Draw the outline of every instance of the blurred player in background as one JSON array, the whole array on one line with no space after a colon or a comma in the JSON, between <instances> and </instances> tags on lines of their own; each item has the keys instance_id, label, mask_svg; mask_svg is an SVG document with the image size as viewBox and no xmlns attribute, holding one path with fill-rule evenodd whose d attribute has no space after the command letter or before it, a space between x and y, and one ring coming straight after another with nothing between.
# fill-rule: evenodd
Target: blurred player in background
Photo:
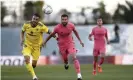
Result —
<instances>
[{"instance_id":1,"label":"blurred player in background","mask_svg":"<svg viewBox=\"0 0 133 80\"><path fill-rule=\"evenodd\" d=\"M38 80L38 79L35 73L33 68L35 68L37 64L37 60L39 59L41 46L43 41L43 33L46 33L50 34L51 33L49 29L41 22L40 21L40 15L38 14L34 14L31 21L24 23L24 25L23 25L20 37L21 41L21 46L23 46L23 50L22 51L25 61L27 70L29 71L33 78L33 80ZM30 56L32 56L32 64L30 64Z\"/></svg>"},{"instance_id":2,"label":"blurred player in background","mask_svg":"<svg viewBox=\"0 0 133 80\"><path fill-rule=\"evenodd\" d=\"M103 27L103 22L101 18L100 18L98 19L97 20L97 26L93 28L91 34L89 36L89 40L93 41L92 40L92 36L94 36L94 45L93 54L94 58L93 67L93 75L96 75L96 66L98 65L98 72L102 72L102 68L101 65L103 64L104 60L105 53L106 49L106 40L108 44L109 44L107 32L107 29ZM100 57L100 62L98 63L98 58L99 54L101 58Z\"/></svg>"},{"instance_id":3,"label":"blurred player in background","mask_svg":"<svg viewBox=\"0 0 133 80\"><path fill-rule=\"evenodd\" d=\"M110 43L119 43L120 41L119 31L120 29L117 23L116 23L114 27L115 38L112 40L110 40Z\"/></svg>"},{"instance_id":4,"label":"blurred player in background","mask_svg":"<svg viewBox=\"0 0 133 80\"><path fill-rule=\"evenodd\" d=\"M57 38L59 50L62 57L65 65L64 66L66 70L69 68L68 61L68 55L71 55L73 59L74 64L77 74L77 76L78 80L82 80L82 78L80 70L80 64L76 56L77 50L76 51L74 40L73 42L72 32L74 32L74 33L78 39L80 43L82 46L83 48L84 46L84 45L79 36L78 33L75 28L74 24L70 23L68 20L68 15L64 14L61 16L61 24L58 24L54 29L53 33L48 37L44 43L44 46L50 38L54 35L57 34L58 36L58 38Z\"/></svg>"}]
</instances>

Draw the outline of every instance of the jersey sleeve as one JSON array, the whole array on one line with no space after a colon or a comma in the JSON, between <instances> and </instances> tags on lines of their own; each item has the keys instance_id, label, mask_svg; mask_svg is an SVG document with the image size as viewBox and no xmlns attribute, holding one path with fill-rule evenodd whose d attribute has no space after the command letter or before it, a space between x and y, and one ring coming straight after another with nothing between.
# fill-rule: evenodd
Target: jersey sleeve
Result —
<instances>
[{"instance_id":1,"label":"jersey sleeve","mask_svg":"<svg viewBox=\"0 0 133 80\"><path fill-rule=\"evenodd\" d=\"M48 28L47 26L43 25L41 28L41 32L43 32L47 33L49 29Z\"/></svg>"},{"instance_id":2,"label":"jersey sleeve","mask_svg":"<svg viewBox=\"0 0 133 80\"><path fill-rule=\"evenodd\" d=\"M26 29L26 24L24 23L21 29L23 31L27 30Z\"/></svg>"}]
</instances>

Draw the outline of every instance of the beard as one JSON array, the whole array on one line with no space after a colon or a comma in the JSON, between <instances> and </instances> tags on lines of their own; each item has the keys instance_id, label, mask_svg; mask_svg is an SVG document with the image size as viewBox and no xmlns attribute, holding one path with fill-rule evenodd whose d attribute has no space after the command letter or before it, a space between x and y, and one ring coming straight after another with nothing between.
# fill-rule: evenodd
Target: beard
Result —
<instances>
[{"instance_id":1,"label":"beard","mask_svg":"<svg viewBox=\"0 0 133 80\"><path fill-rule=\"evenodd\" d=\"M37 22L32 22L32 26L35 27L37 26Z\"/></svg>"},{"instance_id":2,"label":"beard","mask_svg":"<svg viewBox=\"0 0 133 80\"><path fill-rule=\"evenodd\" d=\"M98 26L102 26L102 24L98 24Z\"/></svg>"},{"instance_id":3,"label":"beard","mask_svg":"<svg viewBox=\"0 0 133 80\"><path fill-rule=\"evenodd\" d=\"M67 24L67 22L62 22L63 26L66 26Z\"/></svg>"}]
</instances>

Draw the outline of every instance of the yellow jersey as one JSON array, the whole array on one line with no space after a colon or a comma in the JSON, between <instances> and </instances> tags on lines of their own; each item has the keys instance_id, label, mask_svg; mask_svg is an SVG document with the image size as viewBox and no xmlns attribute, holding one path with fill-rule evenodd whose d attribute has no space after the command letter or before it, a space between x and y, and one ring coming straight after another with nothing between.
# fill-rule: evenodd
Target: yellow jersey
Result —
<instances>
[{"instance_id":1,"label":"yellow jersey","mask_svg":"<svg viewBox=\"0 0 133 80\"><path fill-rule=\"evenodd\" d=\"M40 21L36 27L32 27L30 22L27 22L26 24L25 22L22 28L22 31L26 32L25 33L25 37L24 44L31 46L40 46L42 44L43 38L43 33L47 33L49 29L48 28L47 26L46 26L41 22Z\"/></svg>"}]
</instances>

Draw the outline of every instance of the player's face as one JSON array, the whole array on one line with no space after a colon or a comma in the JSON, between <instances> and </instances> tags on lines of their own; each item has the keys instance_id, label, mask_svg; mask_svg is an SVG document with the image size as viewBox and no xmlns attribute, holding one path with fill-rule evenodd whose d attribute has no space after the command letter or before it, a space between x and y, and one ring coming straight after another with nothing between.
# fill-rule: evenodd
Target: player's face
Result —
<instances>
[{"instance_id":1,"label":"player's face","mask_svg":"<svg viewBox=\"0 0 133 80\"><path fill-rule=\"evenodd\" d=\"M99 26L102 26L103 22L102 19L98 19L97 22L98 27Z\"/></svg>"},{"instance_id":2,"label":"player's face","mask_svg":"<svg viewBox=\"0 0 133 80\"><path fill-rule=\"evenodd\" d=\"M65 27L67 25L68 21L68 17L61 17L61 22Z\"/></svg>"},{"instance_id":3,"label":"player's face","mask_svg":"<svg viewBox=\"0 0 133 80\"><path fill-rule=\"evenodd\" d=\"M37 25L39 21L39 17L35 16L33 16L32 19L33 25Z\"/></svg>"}]
</instances>

